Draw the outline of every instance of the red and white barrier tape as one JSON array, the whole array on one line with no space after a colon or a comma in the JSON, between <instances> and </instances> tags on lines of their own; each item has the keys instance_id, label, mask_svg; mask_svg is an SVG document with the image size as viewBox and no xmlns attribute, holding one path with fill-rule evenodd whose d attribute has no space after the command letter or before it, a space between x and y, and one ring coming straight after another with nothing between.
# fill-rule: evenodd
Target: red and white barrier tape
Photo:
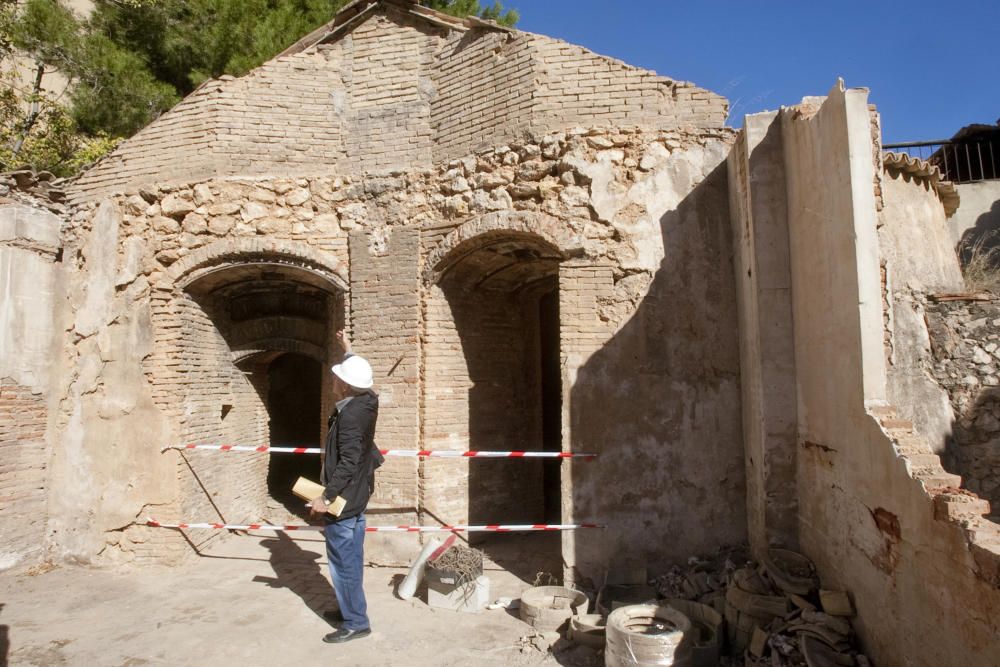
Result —
<instances>
[{"instance_id":1,"label":"red and white barrier tape","mask_svg":"<svg viewBox=\"0 0 1000 667\"><path fill-rule=\"evenodd\" d=\"M437 450L387 450L380 450L383 456L400 457L441 458L581 458L585 460L591 460L596 458L596 454L565 452L531 451L459 451ZM269 453L318 454L323 451L317 448L270 447L265 446L211 445L188 444L183 446L172 446L165 449L196 449L222 451L227 452L231 451Z\"/></svg>"},{"instance_id":2,"label":"red and white barrier tape","mask_svg":"<svg viewBox=\"0 0 1000 667\"><path fill-rule=\"evenodd\" d=\"M589 528L604 528L598 524L583 523L579 524L534 524L512 525L484 525L472 526L468 525L440 526L366 526L366 532L410 532L414 533L445 532L451 533L464 532L517 532L562 531ZM178 523L174 524L162 523L151 518L145 524L150 527L180 529L253 530L290 531L322 531L324 527L315 525L275 525L259 524L233 525L217 523Z\"/></svg>"}]
</instances>

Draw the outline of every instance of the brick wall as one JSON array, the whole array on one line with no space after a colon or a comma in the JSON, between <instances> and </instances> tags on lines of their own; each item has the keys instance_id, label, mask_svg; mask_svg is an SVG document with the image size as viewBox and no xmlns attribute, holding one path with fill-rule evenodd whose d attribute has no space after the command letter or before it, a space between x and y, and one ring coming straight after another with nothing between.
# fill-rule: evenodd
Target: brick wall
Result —
<instances>
[{"instance_id":1,"label":"brick wall","mask_svg":"<svg viewBox=\"0 0 1000 667\"><path fill-rule=\"evenodd\" d=\"M687 83L669 79L555 39L527 33L485 30L451 31L392 8L386 6L338 40L270 61L241 78L210 81L121 147L77 181L73 196L82 200L147 184L229 175L356 173L422 167L515 139L527 131L552 132L582 125L631 125L649 128L722 127L728 108L723 97Z\"/></svg>"},{"instance_id":2,"label":"brick wall","mask_svg":"<svg viewBox=\"0 0 1000 667\"><path fill-rule=\"evenodd\" d=\"M217 97L235 83L212 82L200 88L124 143L94 167L81 176L78 182L82 195L96 196L144 183L208 177L217 171L217 159L214 154L216 125L220 118Z\"/></svg>"},{"instance_id":3,"label":"brick wall","mask_svg":"<svg viewBox=\"0 0 1000 667\"><path fill-rule=\"evenodd\" d=\"M389 236L380 244L364 230L356 230L350 237L351 271L351 308L350 319L354 351L370 360L375 376L375 388L381 397L376 437L377 446L384 449L419 449L420 352L419 231L411 228L392 228ZM416 460L411 458L388 458L379 472L375 504L386 508L411 509L417 507Z\"/></svg>"},{"instance_id":4,"label":"brick wall","mask_svg":"<svg viewBox=\"0 0 1000 667\"><path fill-rule=\"evenodd\" d=\"M678 81L596 54L578 46L543 36L534 36L534 46L539 64L536 117L541 126L554 129L575 124L633 126L667 129L680 126L721 127L724 123L729 108L725 98L685 82Z\"/></svg>"},{"instance_id":5,"label":"brick wall","mask_svg":"<svg viewBox=\"0 0 1000 667\"><path fill-rule=\"evenodd\" d=\"M45 432L47 417L45 396L4 377L0 382L0 526L4 541L0 549L0 570L18 562L35 560L42 554L45 530L47 449L45 443Z\"/></svg>"},{"instance_id":6,"label":"brick wall","mask_svg":"<svg viewBox=\"0 0 1000 667\"><path fill-rule=\"evenodd\" d=\"M417 25L393 12L393 19L377 16L359 26L342 44L341 48L349 53L350 88L345 96L343 114L346 127L344 168L351 171L399 169L420 165L429 166L431 161L430 99L433 95L429 77L438 40Z\"/></svg>"},{"instance_id":7,"label":"brick wall","mask_svg":"<svg viewBox=\"0 0 1000 667\"><path fill-rule=\"evenodd\" d=\"M269 445L266 399L266 369L250 367L239 368L233 363L231 351L219 328L226 325L224 316L190 299L183 299L179 304L184 325L179 358L184 362L183 384L175 389L173 399L182 405L181 431L183 443ZM224 518L228 523L261 518L266 486L267 456L262 454L222 455L216 452L191 451L181 454L191 465L181 467L181 515L210 521ZM189 535L196 544L219 537L211 532L203 531ZM253 375L244 375L244 368Z\"/></svg>"},{"instance_id":8,"label":"brick wall","mask_svg":"<svg viewBox=\"0 0 1000 667\"><path fill-rule=\"evenodd\" d=\"M502 292L474 290L468 285L449 285L444 289L434 284L426 295L424 441L427 449L458 450L542 450L541 431L540 381L537 353L538 322L536 298L525 304L517 295ZM542 521L543 495L540 461L492 459L466 461L427 459L421 470L421 502L433 516L447 522L500 523Z\"/></svg>"},{"instance_id":9,"label":"brick wall","mask_svg":"<svg viewBox=\"0 0 1000 667\"><path fill-rule=\"evenodd\" d=\"M438 53L433 76L436 93L431 109L435 134L434 156L436 160L453 158L481 148L506 143L530 127L534 105L535 73L537 66L532 36L522 33L482 32L472 41L467 34L453 33Z\"/></svg>"}]
</instances>

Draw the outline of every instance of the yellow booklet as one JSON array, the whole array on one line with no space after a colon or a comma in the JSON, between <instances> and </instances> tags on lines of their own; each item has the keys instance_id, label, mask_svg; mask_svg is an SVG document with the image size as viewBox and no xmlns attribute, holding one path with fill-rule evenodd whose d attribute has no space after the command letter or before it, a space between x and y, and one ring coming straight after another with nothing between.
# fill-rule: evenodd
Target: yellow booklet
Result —
<instances>
[{"instance_id":1,"label":"yellow booklet","mask_svg":"<svg viewBox=\"0 0 1000 667\"><path fill-rule=\"evenodd\" d=\"M302 499L310 502L319 497L325 492L325 487L303 477L299 477L292 489L293 494ZM332 503L328 504L328 513L338 518L343 511L347 501L342 496L338 496Z\"/></svg>"}]
</instances>

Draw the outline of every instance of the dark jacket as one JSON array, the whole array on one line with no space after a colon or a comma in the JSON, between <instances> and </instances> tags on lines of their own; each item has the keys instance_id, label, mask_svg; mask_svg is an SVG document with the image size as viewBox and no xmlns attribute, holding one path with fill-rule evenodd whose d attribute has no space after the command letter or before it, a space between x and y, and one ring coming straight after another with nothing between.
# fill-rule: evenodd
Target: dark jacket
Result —
<instances>
[{"instance_id":1,"label":"dark jacket","mask_svg":"<svg viewBox=\"0 0 1000 667\"><path fill-rule=\"evenodd\" d=\"M322 482L326 488L324 495L328 502L342 495L348 503L337 520L348 519L364 512L374 488L374 470L383 460L374 443L374 437L378 413L378 396L370 390L351 399L341 411L337 411L330 417L329 428L325 444L325 455Z\"/></svg>"}]
</instances>

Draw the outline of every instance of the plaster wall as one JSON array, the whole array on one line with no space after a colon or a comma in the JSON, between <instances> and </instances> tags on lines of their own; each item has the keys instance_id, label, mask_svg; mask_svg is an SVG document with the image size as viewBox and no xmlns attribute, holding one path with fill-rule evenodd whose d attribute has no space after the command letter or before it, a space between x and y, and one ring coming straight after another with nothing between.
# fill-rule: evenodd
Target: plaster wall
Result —
<instances>
[{"instance_id":1,"label":"plaster wall","mask_svg":"<svg viewBox=\"0 0 1000 667\"><path fill-rule=\"evenodd\" d=\"M741 393L747 478L747 520L751 550L759 559L769 546L797 547L797 496L795 487L796 435L795 376L785 177L781 128L777 112L766 112L745 117L743 130L728 159L730 211L734 241L734 271L737 288L741 357Z\"/></svg>"},{"instance_id":2,"label":"plaster wall","mask_svg":"<svg viewBox=\"0 0 1000 667\"><path fill-rule=\"evenodd\" d=\"M158 449L172 440L170 424L154 401L144 369L154 343L148 281L136 270L134 253L119 253L123 217L117 205L109 200L79 217L81 224L65 237L67 264L58 277L56 290L64 296L56 310L56 331L64 331L52 369L52 409L47 430L53 449L49 466L49 483L60 492L48 494L48 545L51 558L89 562L99 557L111 562L133 559L135 551L123 533L148 506L166 502L175 497L175 478Z\"/></svg>"},{"instance_id":3,"label":"plaster wall","mask_svg":"<svg viewBox=\"0 0 1000 667\"><path fill-rule=\"evenodd\" d=\"M61 221L50 213L19 205L0 205L0 532L5 537L0 552L0 570L36 562L43 556L46 513L47 469L50 447L45 435L56 329L55 314L58 298L55 288L59 266L57 258L61 243L59 234Z\"/></svg>"},{"instance_id":4,"label":"plaster wall","mask_svg":"<svg viewBox=\"0 0 1000 667\"><path fill-rule=\"evenodd\" d=\"M922 294L964 292L964 283L957 255L954 251L943 207L928 180L888 168L881 177L882 207L878 214L879 240L886 314L887 399L903 417L912 421L937 454L944 451L955 418L947 393L927 371L933 360Z\"/></svg>"},{"instance_id":5,"label":"plaster wall","mask_svg":"<svg viewBox=\"0 0 1000 667\"><path fill-rule=\"evenodd\" d=\"M902 457L905 437L896 437L886 404L886 372L875 197L875 165L867 91L836 86L825 99L807 98L801 106L784 110L781 118L787 177L799 432L798 480L800 541L804 552L814 560L826 585L851 591L858 614L856 625L866 650L879 665L993 664L997 649L997 614L1000 592L995 583L995 546L986 524L980 539L936 509L931 480L922 483L915 477L917 468ZM824 284L826 299L813 299L809 287Z\"/></svg>"},{"instance_id":6,"label":"plaster wall","mask_svg":"<svg viewBox=\"0 0 1000 667\"><path fill-rule=\"evenodd\" d=\"M948 220L953 245L957 245L965 241L974 244L979 238L989 235L995 236L1000 227L1000 180L990 180L971 183L959 184L955 186L960 198L960 204L957 210ZM990 247L995 247L996 243L995 239Z\"/></svg>"},{"instance_id":7,"label":"plaster wall","mask_svg":"<svg viewBox=\"0 0 1000 667\"><path fill-rule=\"evenodd\" d=\"M576 463L563 473L564 494L571 498L571 520L601 519L605 531L564 535L564 556L575 577L591 577L598 582L607 569L639 562L655 572L692 553L702 553L746 540L745 493L740 413L739 356L725 162L729 142L708 142L690 152L649 159L648 165L661 164L640 176L613 203L635 202L646 212L630 225L615 215L612 223L643 244L622 263L583 260L564 263L560 270L560 314L577 325L561 329L564 376L564 440L573 450L599 454L595 463ZM607 307L632 290L635 310ZM591 191L600 192L596 172ZM655 156L659 150L652 146L646 155Z\"/></svg>"}]
</instances>

